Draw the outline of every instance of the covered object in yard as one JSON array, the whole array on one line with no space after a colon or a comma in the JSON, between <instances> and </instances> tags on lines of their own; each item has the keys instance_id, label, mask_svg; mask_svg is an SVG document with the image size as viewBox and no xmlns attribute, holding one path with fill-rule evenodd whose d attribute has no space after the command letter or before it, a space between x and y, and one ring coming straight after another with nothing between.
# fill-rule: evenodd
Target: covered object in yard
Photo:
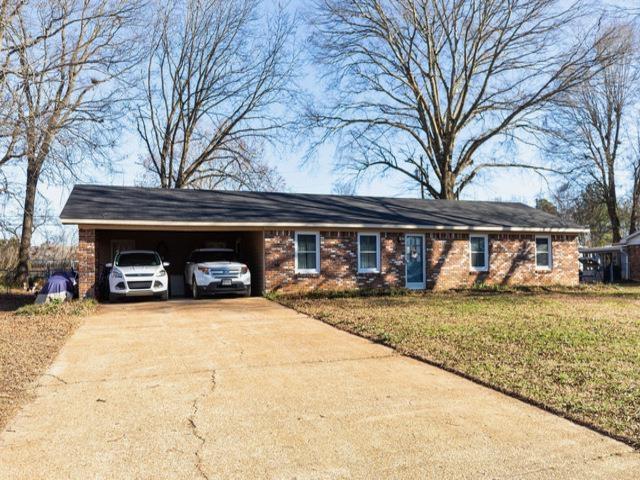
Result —
<instances>
[{"instance_id":1,"label":"covered object in yard","mask_svg":"<svg viewBox=\"0 0 640 480\"><path fill-rule=\"evenodd\" d=\"M57 272L50 276L43 288L37 296L35 303L38 304L42 304L53 300L64 301L73 299L76 282L74 275L66 272Z\"/></svg>"}]
</instances>

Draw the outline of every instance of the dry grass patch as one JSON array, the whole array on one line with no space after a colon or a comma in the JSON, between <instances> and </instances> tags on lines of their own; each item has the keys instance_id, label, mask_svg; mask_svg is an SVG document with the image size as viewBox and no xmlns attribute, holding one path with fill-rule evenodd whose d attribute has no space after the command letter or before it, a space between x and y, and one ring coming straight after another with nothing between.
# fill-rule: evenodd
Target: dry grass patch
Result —
<instances>
[{"instance_id":1,"label":"dry grass patch","mask_svg":"<svg viewBox=\"0 0 640 480\"><path fill-rule=\"evenodd\" d=\"M640 286L626 286L516 291L473 291L380 296L277 297L281 303L338 327L388 345L404 353L419 357L533 401L578 421L591 425L640 447Z\"/></svg>"},{"instance_id":2,"label":"dry grass patch","mask_svg":"<svg viewBox=\"0 0 640 480\"><path fill-rule=\"evenodd\" d=\"M75 330L81 321L83 315L91 313L97 306L94 302L80 301L56 304L49 304L38 306L30 304L33 300L33 296L16 293L0 295L0 429L4 426L18 408L28 397L28 386L43 373L55 357L66 340Z\"/></svg>"}]
</instances>

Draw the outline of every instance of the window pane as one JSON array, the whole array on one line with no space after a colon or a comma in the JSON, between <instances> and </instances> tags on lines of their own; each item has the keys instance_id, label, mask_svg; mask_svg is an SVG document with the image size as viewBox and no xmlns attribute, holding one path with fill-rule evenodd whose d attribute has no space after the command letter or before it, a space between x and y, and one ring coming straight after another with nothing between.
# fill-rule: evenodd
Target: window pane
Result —
<instances>
[{"instance_id":1,"label":"window pane","mask_svg":"<svg viewBox=\"0 0 640 480\"><path fill-rule=\"evenodd\" d=\"M536 258L537 266L549 266L549 253L539 252L536 254Z\"/></svg>"},{"instance_id":2,"label":"window pane","mask_svg":"<svg viewBox=\"0 0 640 480\"><path fill-rule=\"evenodd\" d=\"M378 241L378 237L375 235L359 235L359 249L360 253L359 264L359 269L377 269L378 267L377 263Z\"/></svg>"},{"instance_id":3,"label":"window pane","mask_svg":"<svg viewBox=\"0 0 640 480\"><path fill-rule=\"evenodd\" d=\"M317 269L316 262L316 253L298 253L298 269Z\"/></svg>"},{"instance_id":4,"label":"window pane","mask_svg":"<svg viewBox=\"0 0 640 480\"><path fill-rule=\"evenodd\" d=\"M147 253L139 252L137 253L127 253L121 254L117 257L115 262L116 266L126 267L135 266L157 266L161 263L160 259L156 253Z\"/></svg>"},{"instance_id":5,"label":"window pane","mask_svg":"<svg viewBox=\"0 0 640 480\"><path fill-rule=\"evenodd\" d=\"M548 239L541 238L537 238L539 239L536 239L536 251L539 253L548 253L549 251L549 246Z\"/></svg>"},{"instance_id":6,"label":"window pane","mask_svg":"<svg viewBox=\"0 0 640 480\"><path fill-rule=\"evenodd\" d=\"M485 238L483 237L471 237L471 251L474 252L479 252L484 253L485 249Z\"/></svg>"},{"instance_id":7,"label":"window pane","mask_svg":"<svg viewBox=\"0 0 640 480\"><path fill-rule=\"evenodd\" d=\"M536 238L536 265L542 267L550 267L550 254L551 246L549 238Z\"/></svg>"},{"instance_id":8,"label":"window pane","mask_svg":"<svg viewBox=\"0 0 640 480\"><path fill-rule=\"evenodd\" d=\"M365 253L361 252L360 257L360 267L363 269L377 269L377 253Z\"/></svg>"},{"instance_id":9,"label":"window pane","mask_svg":"<svg viewBox=\"0 0 640 480\"><path fill-rule=\"evenodd\" d=\"M227 261L234 262L239 261L234 251L226 249L222 249L218 251L194 251L191 256L190 261L194 263L216 262L221 261Z\"/></svg>"},{"instance_id":10,"label":"window pane","mask_svg":"<svg viewBox=\"0 0 640 480\"><path fill-rule=\"evenodd\" d=\"M472 266L476 268L481 268L486 266L484 262L485 262L485 256L483 252L478 253L474 251L471 255L472 262Z\"/></svg>"},{"instance_id":11,"label":"window pane","mask_svg":"<svg viewBox=\"0 0 640 480\"><path fill-rule=\"evenodd\" d=\"M316 236L314 235L303 234L297 236L298 242L298 252L316 252Z\"/></svg>"},{"instance_id":12,"label":"window pane","mask_svg":"<svg viewBox=\"0 0 640 480\"><path fill-rule=\"evenodd\" d=\"M420 258L417 256L415 260L411 255L408 259L407 268L407 283L423 283L423 264Z\"/></svg>"},{"instance_id":13,"label":"window pane","mask_svg":"<svg viewBox=\"0 0 640 480\"><path fill-rule=\"evenodd\" d=\"M485 264L486 250L487 246L485 237L475 236L470 236L470 243L471 265L474 268L479 268L483 269L487 267L486 262Z\"/></svg>"},{"instance_id":14,"label":"window pane","mask_svg":"<svg viewBox=\"0 0 640 480\"><path fill-rule=\"evenodd\" d=\"M424 278L423 241L423 236L413 235L406 235L406 249L405 253L406 263L406 273L407 277L406 282L409 284L424 284Z\"/></svg>"},{"instance_id":15,"label":"window pane","mask_svg":"<svg viewBox=\"0 0 640 480\"><path fill-rule=\"evenodd\" d=\"M313 269L317 269L316 258L316 253L314 252L312 253L306 253L306 264L309 266L306 268Z\"/></svg>"},{"instance_id":16,"label":"window pane","mask_svg":"<svg viewBox=\"0 0 640 480\"><path fill-rule=\"evenodd\" d=\"M360 235L360 250L363 252L377 252L377 236L366 235L368 236Z\"/></svg>"}]
</instances>

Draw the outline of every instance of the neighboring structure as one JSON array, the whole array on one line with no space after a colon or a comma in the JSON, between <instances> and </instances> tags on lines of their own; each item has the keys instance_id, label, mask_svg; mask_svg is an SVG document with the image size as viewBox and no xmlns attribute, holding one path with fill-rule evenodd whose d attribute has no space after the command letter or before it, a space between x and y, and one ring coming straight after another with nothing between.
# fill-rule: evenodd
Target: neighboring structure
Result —
<instances>
[{"instance_id":1,"label":"neighboring structure","mask_svg":"<svg viewBox=\"0 0 640 480\"><path fill-rule=\"evenodd\" d=\"M593 258L598 261L602 275L600 280L609 283L624 281L640 281L640 231L623 238L619 243L599 247L581 248L580 252L584 257Z\"/></svg>"},{"instance_id":2,"label":"neighboring structure","mask_svg":"<svg viewBox=\"0 0 640 480\"><path fill-rule=\"evenodd\" d=\"M254 293L319 289L389 288L444 289L470 286L476 283L529 285L552 284L574 285L578 283L578 236L584 229L545 212L517 203L435 200L302 194L151 189L146 188L81 185L74 188L61 214L63 224L77 224L79 228L79 270L81 295L92 296L101 270L119 249L155 249L172 265L169 269L177 282L190 250L204 247L234 247L251 270Z\"/></svg>"}]
</instances>

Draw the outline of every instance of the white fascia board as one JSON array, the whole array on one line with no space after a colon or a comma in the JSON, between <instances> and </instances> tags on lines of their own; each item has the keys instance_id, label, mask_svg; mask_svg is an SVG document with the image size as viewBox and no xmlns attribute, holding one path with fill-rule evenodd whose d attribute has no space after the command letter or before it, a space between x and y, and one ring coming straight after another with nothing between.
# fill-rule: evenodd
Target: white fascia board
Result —
<instances>
[{"instance_id":1,"label":"white fascia board","mask_svg":"<svg viewBox=\"0 0 640 480\"><path fill-rule=\"evenodd\" d=\"M477 232L550 233L582 234L589 233L589 228L528 227L470 226L424 225L413 224L409 225L394 224L338 223L303 223L281 222L219 222L185 221L130 220L81 219L65 218L60 221L66 225L78 225L106 229L119 229L134 230L144 228L154 229L201 230L214 229L219 230L232 228L241 230L285 229L307 228L316 229L320 228L329 229L348 229L365 230L370 229L391 231L395 230L404 231L444 231Z\"/></svg>"}]
</instances>

